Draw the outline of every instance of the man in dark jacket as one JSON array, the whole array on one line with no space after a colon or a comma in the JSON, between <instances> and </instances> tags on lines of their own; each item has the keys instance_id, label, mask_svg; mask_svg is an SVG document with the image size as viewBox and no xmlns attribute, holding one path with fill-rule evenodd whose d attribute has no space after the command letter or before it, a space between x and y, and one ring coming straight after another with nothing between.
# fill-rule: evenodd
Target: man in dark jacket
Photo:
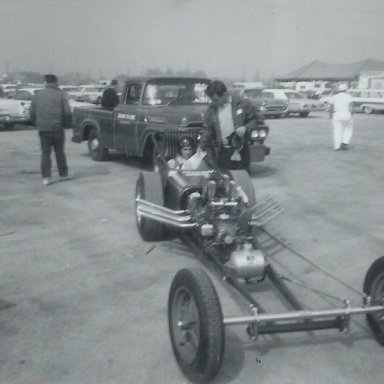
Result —
<instances>
[{"instance_id":1,"label":"man in dark jacket","mask_svg":"<svg viewBox=\"0 0 384 384\"><path fill-rule=\"evenodd\" d=\"M256 107L247 99L235 99L231 97L225 84L215 79L208 87L206 91L207 96L212 100L204 116L204 119L200 142L200 147L208 152L208 159L215 165L225 170L231 169L234 155L240 156L240 163L241 167L250 173L250 153L248 144L251 127L255 124L264 124L264 117L258 112ZM237 141L237 148L233 143Z\"/></svg>"},{"instance_id":2,"label":"man in dark jacket","mask_svg":"<svg viewBox=\"0 0 384 384\"><path fill-rule=\"evenodd\" d=\"M61 91L58 86L58 80L56 75L49 74L44 77L46 83L45 88L35 93L31 103L30 114L31 123L38 128L42 151L41 166L42 180L44 185L51 185L51 153L52 147L54 148L60 180L67 180L71 178L68 174L68 168L66 158L64 151L65 135L64 128L70 125L71 121L71 113L65 92Z\"/></svg>"},{"instance_id":3,"label":"man in dark jacket","mask_svg":"<svg viewBox=\"0 0 384 384\"><path fill-rule=\"evenodd\" d=\"M118 105L119 101L119 97L117 93L117 89L118 83L116 79L115 79L111 81L110 87L104 90L102 97L101 102L102 107L105 108L111 109Z\"/></svg>"}]
</instances>

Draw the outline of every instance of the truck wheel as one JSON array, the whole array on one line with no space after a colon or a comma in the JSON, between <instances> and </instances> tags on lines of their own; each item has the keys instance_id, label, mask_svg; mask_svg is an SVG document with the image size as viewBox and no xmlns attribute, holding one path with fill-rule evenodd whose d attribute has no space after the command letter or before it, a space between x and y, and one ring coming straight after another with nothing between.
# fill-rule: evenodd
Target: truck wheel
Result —
<instances>
[{"instance_id":1,"label":"truck wheel","mask_svg":"<svg viewBox=\"0 0 384 384\"><path fill-rule=\"evenodd\" d=\"M223 317L221 308L217 293L208 275L200 268L185 269L178 270L172 282L168 300L168 317L170 337L174 354L180 368L189 381L196 383L206 383L213 379L217 374L223 360L225 341Z\"/></svg>"},{"instance_id":2,"label":"truck wheel","mask_svg":"<svg viewBox=\"0 0 384 384\"><path fill-rule=\"evenodd\" d=\"M366 295L370 296L371 300L371 305L384 305L384 256L374 261L368 270L364 281L363 290ZM366 315L367 321L376 339L380 344L384 346L384 311L379 312Z\"/></svg>"},{"instance_id":3,"label":"truck wheel","mask_svg":"<svg viewBox=\"0 0 384 384\"><path fill-rule=\"evenodd\" d=\"M106 160L108 153L108 149L100 146L100 141L98 133L96 129L92 129L89 133L88 138L88 146L89 152L93 160L98 161L102 161Z\"/></svg>"},{"instance_id":4,"label":"truck wheel","mask_svg":"<svg viewBox=\"0 0 384 384\"><path fill-rule=\"evenodd\" d=\"M138 198L144 199L152 203L162 206L164 206L163 188L161 178L158 173L149 173L145 174L141 173L137 181L135 197ZM137 201L135 205L136 221L138 230L143 240L148 241L158 241L164 239L164 224L154 220L145 217L139 212Z\"/></svg>"},{"instance_id":5,"label":"truck wheel","mask_svg":"<svg viewBox=\"0 0 384 384\"><path fill-rule=\"evenodd\" d=\"M247 196L249 201L248 203L248 207L252 207L256 204L256 200L254 187L250 178L250 177L246 171L242 170L235 170L230 172L234 181L239 185L240 185L243 190Z\"/></svg>"},{"instance_id":6,"label":"truck wheel","mask_svg":"<svg viewBox=\"0 0 384 384\"><path fill-rule=\"evenodd\" d=\"M372 107L366 106L364 107L363 108L363 112L367 114L371 114L375 111L374 110Z\"/></svg>"},{"instance_id":7,"label":"truck wheel","mask_svg":"<svg viewBox=\"0 0 384 384\"><path fill-rule=\"evenodd\" d=\"M4 128L8 130L9 129L13 129L15 125L15 123L10 123L6 122L5 124L4 122Z\"/></svg>"}]
</instances>

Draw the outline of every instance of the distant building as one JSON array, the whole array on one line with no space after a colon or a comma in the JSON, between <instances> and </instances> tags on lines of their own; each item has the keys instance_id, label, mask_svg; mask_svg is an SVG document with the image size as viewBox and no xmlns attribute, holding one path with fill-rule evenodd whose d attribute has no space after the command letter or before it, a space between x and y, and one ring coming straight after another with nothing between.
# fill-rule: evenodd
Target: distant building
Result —
<instances>
[{"instance_id":1,"label":"distant building","mask_svg":"<svg viewBox=\"0 0 384 384\"><path fill-rule=\"evenodd\" d=\"M333 85L342 82L346 82L351 86L357 86L360 88L373 88L375 87L384 88L383 80L384 68L384 62L379 61L372 59L368 59L347 64L331 64L316 60L296 70L282 76L275 77L275 80L283 84L289 82L294 83L297 90L297 84L302 83L307 83L304 87L314 86L324 84L324 87L327 82Z\"/></svg>"},{"instance_id":2,"label":"distant building","mask_svg":"<svg viewBox=\"0 0 384 384\"><path fill-rule=\"evenodd\" d=\"M382 71L372 71L362 72L360 75L359 79L358 88L375 89L384 89L384 70Z\"/></svg>"},{"instance_id":3,"label":"distant building","mask_svg":"<svg viewBox=\"0 0 384 384\"><path fill-rule=\"evenodd\" d=\"M313 81L302 81L296 82L295 86L294 87L296 91L309 93L310 92L315 95L320 95L324 93L324 92L332 89L333 88L332 83L328 81L315 80Z\"/></svg>"},{"instance_id":4,"label":"distant building","mask_svg":"<svg viewBox=\"0 0 384 384\"><path fill-rule=\"evenodd\" d=\"M263 84L264 83L260 81L258 82L237 82L233 83L233 87L250 88L263 88L267 87Z\"/></svg>"}]
</instances>

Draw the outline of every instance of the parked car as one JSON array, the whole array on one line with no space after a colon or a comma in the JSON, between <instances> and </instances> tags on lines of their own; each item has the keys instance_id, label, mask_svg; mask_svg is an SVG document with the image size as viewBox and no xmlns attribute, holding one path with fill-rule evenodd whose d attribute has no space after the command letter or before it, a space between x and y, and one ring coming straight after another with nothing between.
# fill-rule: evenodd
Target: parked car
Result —
<instances>
[{"instance_id":1,"label":"parked car","mask_svg":"<svg viewBox=\"0 0 384 384\"><path fill-rule=\"evenodd\" d=\"M97 104L84 101L78 101L75 96L71 95L68 94L68 98L67 98L71 112L73 113L75 107L76 108L96 108L97 106Z\"/></svg>"},{"instance_id":2,"label":"parked car","mask_svg":"<svg viewBox=\"0 0 384 384\"><path fill-rule=\"evenodd\" d=\"M34 94L43 88L21 88L17 90L13 99L0 99L0 124L10 127L17 123L23 123L27 124L29 122L30 118L29 112L32 99Z\"/></svg>"},{"instance_id":3,"label":"parked car","mask_svg":"<svg viewBox=\"0 0 384 384\"><path fill-rule=\"evenodd\" d=\"M102 95L105 88L105 86L99 85L80 85L77 90L73 91L68 91L67 94L74 97L76 101L83 101L98 104L101 102Z\"/></svg>"},{"instance_id":4,"label":"parked car","mask_svg":"<svg viewBox=\"0 0 384 384\"><path fill-rule=\"evenodd\" d=\"M8 98L11 96L13 96L16 91L18 87L18 85L16 84L1 84L0 87L0 97L3 97Z\"/></svg>"},{"instance_id":5,"label":"parked car","mask_svg":"<svg viewBox=\"0 0 384 384\"><path fill-rule=\"evenodd\" d=\"M288 106L286 116L290 114L298 114L302 117L307 117L311 111L316 110L318 103L316 100L307 98L301 93L297 91L285 89L268 89L264 91L273 93L275 97L288 100Z\"/></svg>"},{"instance_id":6,"label":"parked car","mask_svg":"<svg viewBox=\"0 0 384 384\"><path fill-rule=\"evenodd\" d=\"M79 87L74 85L60 85L59 88L65 92L67 93L70 92L75 92L79 90Z\"/></svg>"},{"instance_id":7,"label":"parked car","mask_svg":"<svg viewBox=\"0 0 384 384\"><path fill-rule=\"evenodd\" d=\"M353 98L353 107L355 112L362 112L370 114L374 112L380 112L384 110L384 89L361 89L357 88L355 89L348 89L347 91Z\"/></svg>"},{"instance_id":8,"label":"parked car","mask_svg":"<svg viewBox=\"0 0 384 384\"><path fill-rule=\"evenodd\" d=\"M262 88L256 87L253 88L241 86L235 86L230 89L231 94L237 96L249 99L258 109L265 117L275 117L279 118L285 115L287 111L288 103L287 98L277 98L272 94L268 92L263 92L266 91Z\"/></svg>"},{"instance_id":9,"label":"parked car","mask_svg":"<svg viewBox=\"0 0 384 384\"><path fill-rule=\"evenodd\" d=\"M351 95L353 99L353 108L354 112L363 112L369 114L375 112L380 112L384 110L384 89L371 89L353 88L347 89L347 93ZM320 105L322 105L324 110L329 111L332 101L332 97L339 92L335 89L327 95L322 97L319 101Z\"/></svg>"}]
</instances>

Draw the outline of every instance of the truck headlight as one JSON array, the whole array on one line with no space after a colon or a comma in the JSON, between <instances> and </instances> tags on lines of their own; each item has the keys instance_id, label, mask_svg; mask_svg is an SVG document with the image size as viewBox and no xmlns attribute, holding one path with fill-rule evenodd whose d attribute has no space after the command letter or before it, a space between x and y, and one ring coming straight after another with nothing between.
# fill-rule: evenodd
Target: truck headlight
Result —
<instances>
[{"instance_id":1,"label":"truck headlight","mask_svg":"<svg viewBox=\"0 0 384 384\"><path fill-rule=\"evenodd\" d=\"M256 140L259 136L259 131L255 130L252 130L251 133L251 139Z\"/></svg>"},{"instance_id":2,"label":"truck headlight","mask_svg":"<svg viewBox=\"0 0 384 384\"><path fill-rule=\"evenodd\" d=\"M264 138L268 135L267 134L266 130L263 129L259 131L259 136L260 138Z\"/></svg>"}]
</instances>

